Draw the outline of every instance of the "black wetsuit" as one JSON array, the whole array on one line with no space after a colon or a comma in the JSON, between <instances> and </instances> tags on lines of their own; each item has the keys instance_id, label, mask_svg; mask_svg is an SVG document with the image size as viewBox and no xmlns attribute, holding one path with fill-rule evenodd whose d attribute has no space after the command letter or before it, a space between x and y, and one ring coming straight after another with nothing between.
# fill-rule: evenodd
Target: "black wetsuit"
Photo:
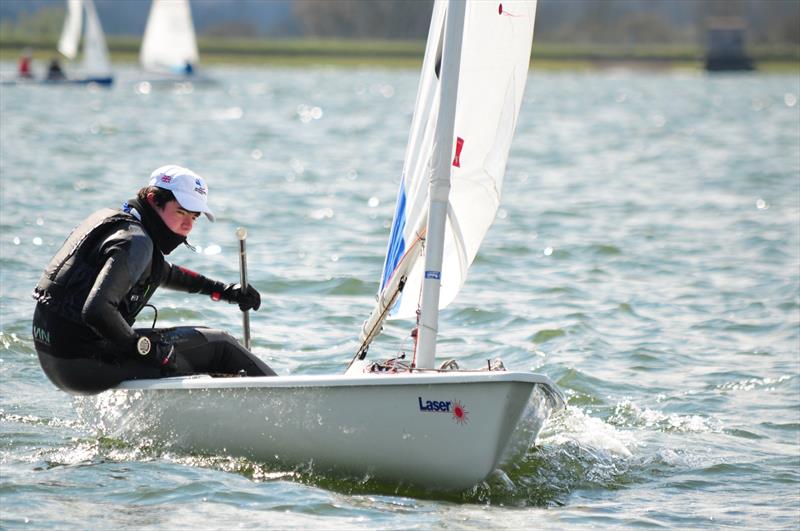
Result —
<instances>
[{"instance_id":1,"label":"black wetsuit","mask_svg":"<svg viewBox=\"0 0 800 531\"><path fill-rule=\"evenodd\" d=\"M218 300L225 285L167 262L163 257L186 239L169 230L149 204L131 199L125 211L106 209L94 213L76 227L48 265L33 294L37 302L33 320L34 343L42 368L50 380L62 390L80 394L97 393L110 388L124 380L206 373L236 374L244 370L248 376L276 375L269 367L225 332L201 327L180 327L164 329L132 329L135 319L159 285L186 292L207 294ZM141 334L174 346L177 368L168 370L151 365L136 353L136 340Z\"/></svg>"}]
</instances>

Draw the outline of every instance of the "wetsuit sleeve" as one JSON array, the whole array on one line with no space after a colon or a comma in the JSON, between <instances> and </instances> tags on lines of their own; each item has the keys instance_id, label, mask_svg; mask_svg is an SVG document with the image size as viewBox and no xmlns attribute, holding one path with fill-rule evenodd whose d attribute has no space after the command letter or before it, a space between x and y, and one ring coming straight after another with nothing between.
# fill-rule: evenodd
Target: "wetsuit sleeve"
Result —
<instances>
[{"instance_id":1,"label":"wetsuit sleeve","mask_svg":"<svg viewBox=\"0 0 800 531\"><path fill-rule=\"evenodd\" d=\"M183 267L169 264L165 268L165 277L161 285L171 289L191 293L199 293L212 296L210 297L218 301L226 286L221 282L210 279L200 274Z\"/></svg>"},{"instance_id":2,"label":"wetsuit sleeve","mask_svg":"<svg viewBox=\"0 0 800 531\"><path fill-rule=\"evenodd\" d=\"M102 243L100 255L105 261L95 281L82 310L82 317L84 322L105 338L120 345L133 344L136 334L119 311L119 305L141 276L148 273L151 264L153 248L152 240L137 226L132 226L128 230L118 231Z\"/></svg>"}]
</instances>

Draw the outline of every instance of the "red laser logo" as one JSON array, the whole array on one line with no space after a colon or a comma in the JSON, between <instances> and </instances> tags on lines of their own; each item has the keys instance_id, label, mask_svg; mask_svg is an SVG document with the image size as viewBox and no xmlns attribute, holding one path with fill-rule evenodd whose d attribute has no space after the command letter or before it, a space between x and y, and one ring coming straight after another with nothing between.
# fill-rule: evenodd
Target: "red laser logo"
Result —
<instances>
[{"instance_id":1,"label":"red laser logo","mask_svg":"<svg viewBox=\"0 0 800 531\"><path fill-rule=\"evenodd\" d=\"M468 421L468 412L464 406L458 401L454 401L453 412L452 416L458 424L466 424Z\"/></svg>"},{"instance_id":2,"label":"red laser logo","mask_svg":"<svg viewBox=\"0 0 800 531\"><path fill-rule=\"evenodd\" d=\"M450 413L453 419L459 424L464 424L468 422L468 411L464 405L457 400L426 400L419 396L418 401L419 411L427 413Z\"/></svg>"}]
</instances>

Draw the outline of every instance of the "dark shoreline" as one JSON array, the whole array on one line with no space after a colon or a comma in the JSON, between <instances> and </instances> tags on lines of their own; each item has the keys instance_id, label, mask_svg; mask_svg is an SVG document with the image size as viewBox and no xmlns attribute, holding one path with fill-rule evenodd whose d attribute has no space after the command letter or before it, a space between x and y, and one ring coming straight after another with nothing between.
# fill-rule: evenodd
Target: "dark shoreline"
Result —
<instances>
[{"instance_id":1,"label":"dark shoreline","mask_svg":"<svg viewBox=\"0 0 800 531\"><path fill-rule=\"evenodd\" d=\"M425 41L388 41L331 39L327 40L307 39L262 40L258 39L218 39L200 38L199 45L202 64L239 64L296 66L321 65L354 66L420 67L424 52ZM705 57L698 45L650 45L646 46L573 44L567 45L535 41L531 61L540 68L551 69L641 68L646 69L702 69ZM748 51L758 70L800 71L800 48L789 46L758 48ZM23 48L32 49L35 61L45 61L57 55L55 38L40 39L1 38L0 43L0 60L16 60ZM111 36L108 40L112 61L119 63L137 63L140 42L138 38Z\"/></svg>"}]
</instances>

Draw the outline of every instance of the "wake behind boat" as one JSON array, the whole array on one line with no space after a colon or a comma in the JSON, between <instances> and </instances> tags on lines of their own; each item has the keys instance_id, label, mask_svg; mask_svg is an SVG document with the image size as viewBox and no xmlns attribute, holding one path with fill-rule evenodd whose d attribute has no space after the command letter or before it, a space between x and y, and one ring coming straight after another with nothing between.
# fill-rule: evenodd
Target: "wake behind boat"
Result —
<instances>
[{"instance_id":1,"label":"wake behind boat","mask_svg":"<svg viewBox=\"0 0 800 531\"><path fill-rule=\"evenodd\" d=\"M242 456L256 460L292 466L311 465L316 472L338 471L435 489L461 490L479 483L497 468L519 457L532 445L545 422L565 407L564 394L544 375L506 370L498 360L473 370L460 370L454 361L436 366L438 311L455 297L497 210L509 151L527 78L536 1L468 2L439 0L435 3L401 184L376 307L362 328L360 344L344 375L212 378L206 375L125 382L98 398L103 427L113 436L141 435L175 449ZM412 359L371 360L366 357L386 318L405 318L420 315L411 335L415 341Z\"/></svg>"}]
</instances>

